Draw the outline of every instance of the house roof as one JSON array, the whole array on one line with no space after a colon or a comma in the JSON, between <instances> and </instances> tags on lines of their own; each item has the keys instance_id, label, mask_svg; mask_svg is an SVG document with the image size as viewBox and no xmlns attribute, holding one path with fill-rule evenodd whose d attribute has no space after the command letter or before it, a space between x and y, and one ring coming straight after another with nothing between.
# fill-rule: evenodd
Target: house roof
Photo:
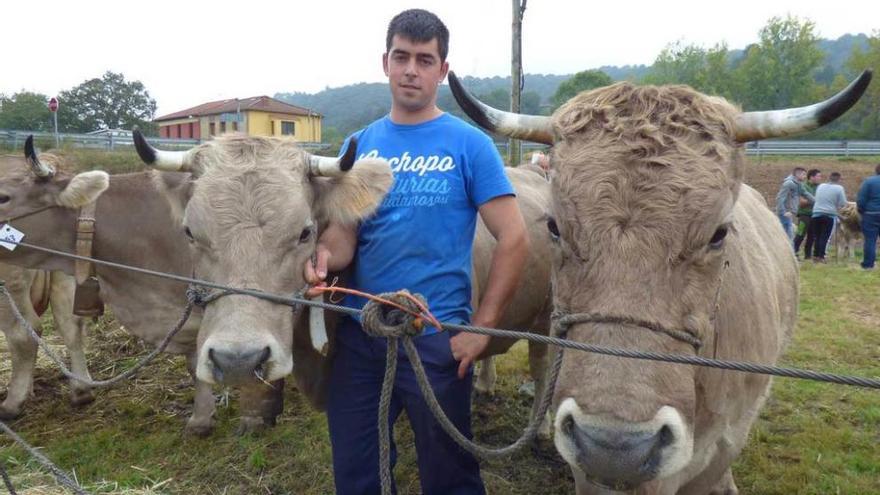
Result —
<instances>
[{"instance_id":1,"label":"house roof","mask_svg":"<svg viewBox=\"0 0 880 495\"><path fill-rule=\"evenodd\" d=\"M210 102L159 117L153 120L156 122L183 118L222 114L227 113L234 113L240 110L244 111L253 110L284 114L321 116L316 112L309 109L289 104L267 96L257 96L243 99L229 99Z\"/></svg>"}]
</instances>

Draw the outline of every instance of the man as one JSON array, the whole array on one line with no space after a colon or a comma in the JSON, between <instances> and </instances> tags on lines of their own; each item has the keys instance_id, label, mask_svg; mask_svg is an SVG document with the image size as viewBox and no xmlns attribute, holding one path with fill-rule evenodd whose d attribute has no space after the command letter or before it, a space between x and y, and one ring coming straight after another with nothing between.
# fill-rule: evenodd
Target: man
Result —
<instances>
[{"instance_id":1,"label":"man","mask_svg":"<svg viewBox=\"0 0 880 495\"><path fill-rule=\"evenodd\" d=\"M809 259L813 246L815 240L809 227L813 211L813 204L802 196L799 200L799 207L797 211L797 234L794 239L794 249L797 257L801 245L806 237L805 252L805 259ZM807 172L807 179L803 186L804 190L808 193L815 196L816 189L822 180L822 174L820 170L816 169L812 169Z\"/></svg>"},{"instance_id":2,"label":"man","mask_svg":"<svg viewBox=\"0 0 880 495\"><path fill-rule=\"evenodd\" d=\"M862 231L864 235L864 244L862 268L868 270L874 269L876 258L876 250L878 235L880 235L880 164L876 164L875 171L876 175L865 179L861 185L857 197L857 209L861 216Z\"/></svg>"},{"instance_id":3,"label":"man","mask_svg":"<svg viewBox=\"0 0 880 495\"><path fill-rule=\"evenodd\" d=\"M804 190L802 185L806 177L806 170L801 167L796 167L788 177L784 180L776 198L776 212L784 229L790 240L794 239L793 220L796 216L800 197L804 197L812 203L814 199L812 195Z\"/></svg>"},{"instance_id":4,"label":"man","mask_svg":"<svg viewBox=\"0 0 880 495\"><path fill-rule=\"evenodd\" d=\"M357 133L359 156L382 156L390 161L396 183L375 215L353 230L330 224L319 240L314 267L308 262L303 273L309 283L321 283L328 270L340 270L353 261L352 287L372 293L405 289L425 295L435 316L441 321L493 327L500 318L508 299L515 291L528 251L526 229L496 149L488 136L436 107L437 89L447 73L448 30L431 12L415 9L402 12L389 23L382 61L393 99L390 114ZM385 366L386 340L368 337L354 318L341 322L337 334L337 350L329 383L328 414L337 494L379 493L378 446L377 408ZM422 492L426 494L480 494L485 492L476 459L456 445L433 418L417 386L412 367L402 350L390 406L392 423L405 410L414 431ZM443 409L463 434L470 437L470 407L472 364L488 344L488 337L465 333L454 334L428 327L415 343ZM477 212L497 240L485 295L471 318L470 288L471 253ZM348 297L344 304L361 308L363 299ZM392 445L392 466L396 451Z\"/></svg>"},{"instance_id":5,"label":"man","mask_svg":"<svg viewBox=\"0 0 880 495\"><path fill-rule=\"evenodd\" d=\"M825 263L826 247L838 215L839 210L847 205L845 190L839 183L841 176L838 172L834 172L829 176L830 182L817 186L810 225L812 236L815 240L814 252L806 251L806 257L812 256L813 261L819 263Z\"/></svg>"}]
</instances>

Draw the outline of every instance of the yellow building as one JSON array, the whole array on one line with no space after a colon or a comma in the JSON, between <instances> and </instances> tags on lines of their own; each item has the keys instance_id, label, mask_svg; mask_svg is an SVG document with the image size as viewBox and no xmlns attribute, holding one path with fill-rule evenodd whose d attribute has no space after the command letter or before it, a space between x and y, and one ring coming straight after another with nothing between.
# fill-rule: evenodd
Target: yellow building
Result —
<instances>
[{"instance_id":1,"label":"yellow building","mask_svg":"<svg viewBox=\"0 0 880 495\"><path fill-rule=\"evenodd\" d=\"M292 136L299 142L320 142L322 116L312 110L285 103L267 96L260 96L243 99L232 99L210 102L163 116L155 119L161 137L185 139L210 139L214 136L230 132L242 132L249 135L270 136Z\"/></svg>"}]
</instances>

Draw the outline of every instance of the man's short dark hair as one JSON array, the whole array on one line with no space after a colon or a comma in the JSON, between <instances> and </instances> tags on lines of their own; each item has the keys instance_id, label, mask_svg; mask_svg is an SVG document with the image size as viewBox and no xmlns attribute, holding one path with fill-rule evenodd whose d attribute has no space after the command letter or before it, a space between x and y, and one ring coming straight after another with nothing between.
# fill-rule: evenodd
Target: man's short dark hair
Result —
<instances>
[{"instance_id":1,"label":"man's short dark hair","mask_svg":"<svg viewBox=\"0 0 880 495\"><path fill-rule=\"evenodd\" d=\"M394 35L399 35L412 41L422 43L426 43L436 38L441 61L445 61L448 53L449 33L447 28L444 24L434 13L421 9L409 9L398 14L389 22L386 38L386 52L390 50Z\"/></svg>"},{"instance_id":2,"label":"man's short dark hair","mask_svg":"<svg viewBox=\"0 0 880 495\"><path fill-rule=\"evenodd\" d=\"M795 167L792 172L793 175L795 175L799 173L800 172L807 172L805 171L807 170L802 167Z\"/></svg>"},{"instance_id":3,"label":"man's short dark hair","mask_svg":"<svg viewBox=\"0 0 880 495\"><path fill-rule=\"evenodd\" d=\"M837 172L832 172L829 177L830 181L833 182L837 182L840 180L841 176L841 174Z\"/></svg>"},{"instance_id":4,"label":"man's short dark hair","mask_svg":"<svg viewBox=\"0 0 880 495\"><path fill-rule=\"evenodd\" d=\"M810 169L807 173L807 178L810 179L821 173L822 172L818 169L813 168L815 169Z\"/></svg>"}]
</instances>

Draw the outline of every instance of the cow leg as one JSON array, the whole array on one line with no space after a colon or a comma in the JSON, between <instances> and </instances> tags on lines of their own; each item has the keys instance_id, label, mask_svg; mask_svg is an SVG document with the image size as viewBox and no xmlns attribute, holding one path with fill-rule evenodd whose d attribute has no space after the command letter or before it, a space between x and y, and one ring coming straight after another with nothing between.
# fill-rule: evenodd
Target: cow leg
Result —
<instances>
[{"instance_id":1,"label":"cow leg","mask_svg":"<svg viewBox=\"0 0 880 495\"><path fill-rule=\"evenodd\" d=\"M276 424L276 419L283 409L284 379L279 379L269 385L261 383L240 389L239 397L240 421L238 433L242 434L261 431Z\"/></svg>"},{"instance_id":2,"label":"cow leg","mask_svg":"<svg viewBox=\"0 0 880 495\"><path fill-rule=\"evenodd\" d=\"M56 330L60 333L66 345L70 359L71 371L76 375L91 379L87 364L85 353L85 335L87 322L85 318L73 315L73 296L75 289L75 282L73 278L58 272L52 272L50 276L50 302ZM93 392L90 387L77 380L71 379L71 405L80 406L93 402L95 398Z\"/></svg>"},{"instance_id":3,"label":"cow leg","mask_svg":"<svg viewBox=\"0 0 880 495\"><path fill-rule=\"evenodd\" d=\"M547 386L548 346L534 342L529 341L528 345L529 351L529 362L530 374L535 382L535 392L533 404L530 418L536 414L540 399L543 395ZM545 439L550 439L552 435L552 419L549 409L546 413L538 430L539 437Z\"/></svg>"},{"instance_id":4,"label":"cow leg","mask_svg":"<svg viewBox=\"0 0 880 495\"><path fill-rule=\"evenodd\" d=\"M709 493L709 495L738 495L739 492L734 480L731 469L728 468L726 472L715 486Z\"/></svg>"},{"instance_id":5,"label":"cow leg","mask_svg":"<svg viewBox=\"0 0 880 495\"><path fill-rule=\"evenodd\" d=\"M481 360L480 365L474 387L477 393L493 395L495 391L495 385L497 378L497 374L493 356L489 356Z\"/></svg>"},{"instance_id":6,"label":"cow leg","mask_svg":"<svg viewBox=\"0 0 880 495\"><path fill-rule=\"evenodd\" d=\"M200 380L196 378L195 370L197 360L196 353L194 352L187 355L187 366L189 371L195 382L195 394L194 399L193 412L186 425L185 432L198 436L207 436L213 431L215 423L214 415L216 406L211 384Z\"/></svg>"},{"instance_id":7,"label":"cow leg","mask_svg":"<svg viewBox=\"0 0 880 495\"><path fill-rule=\"evenodd\" d=\"M0 300L0 319L10 352L12 364L12 372L10 381L7 387L7 395L0 407L0 419L5 420L16 418L21 414L23 404L32 392L33 378L38 345L18 322L6 300ZM7 281L7 288L20 312L35 330L40 331L40 321L31 304L29 290L25 281L11 279Z\"/></svg>"}]
</instances>

